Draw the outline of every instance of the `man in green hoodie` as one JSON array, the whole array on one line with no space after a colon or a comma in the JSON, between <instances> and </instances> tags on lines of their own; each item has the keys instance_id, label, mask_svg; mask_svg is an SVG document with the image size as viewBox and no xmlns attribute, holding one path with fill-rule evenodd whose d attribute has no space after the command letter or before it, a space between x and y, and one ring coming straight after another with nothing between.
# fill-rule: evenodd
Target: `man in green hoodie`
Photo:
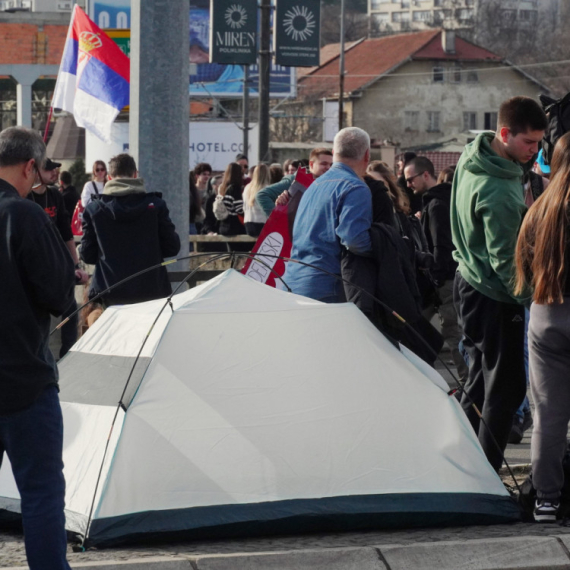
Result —
<instances>
[{"instance_id":1,"label":"man in green hoodie","mask_svg":"<svg viewBox=\"0 0 570 570\"><path fill-rule=\"evenodd\" d=\"M458 164L452 187L451 214L452 234L458 268L454 285L454 300L464 335L464 345L469 355L469 376L461 402L491 465L498 471L502 464L502 457L512 425L513 415L523 400L526 392L526 380L524 366L524 297L516 297L513 288L515 246L521 222L526 211L522 183L525 165L532 164L547 125L546 116L537 102L527 97L514 97L504 102L499 109L497 133L483 132L467 146ZM480 421L472 403L481 411L484 423Z\"/></svg>"}]
</instances>

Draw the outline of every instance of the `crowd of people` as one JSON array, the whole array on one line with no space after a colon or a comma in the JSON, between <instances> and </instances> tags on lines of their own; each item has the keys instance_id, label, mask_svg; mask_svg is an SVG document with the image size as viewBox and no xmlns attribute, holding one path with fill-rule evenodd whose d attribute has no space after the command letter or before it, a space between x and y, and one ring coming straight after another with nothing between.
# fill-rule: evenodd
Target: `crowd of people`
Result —
<instances>
[{"instance_id":1,"label":"crowd of people","mask_svg":"<svg viewBox=\"0 0 570 570\"><path fill-rule=\"evenodd\" d=\"M437 171L427 157L404 152L395 171L385 162L370 159L370 136L356 126L343 129L335 137L332 150L317 146L306 159L249 167L248 157L239 154L221 176L214 176L210 164L198 163L190 173L189 233L259 236L274 208L298 197L292 229L291 257L304 263L288 263L283 279L293 293L328 303L353 302L392 342L405 344L431 365L446 341L461 383L460 403L492 468L500 470L508 441L519 443L525 430L535 421L531 442L532 482L536 491L535 520L554 521L559 513L570 408L570 389L565 380L570 364L570 330L565 300L570 294L570 132L559 139L549 166L539 148L549 122L540 105L528 97L514 97L500 105L497 132L481 132L465 149L458 163ZM62 424L57 392L57 367L48 345L50 315L72 316L76 309L73 286L89 280L79 260L95 266L88 293L104 307L165 297L172 291L163 261L178 254L181 243L161 194L147 190L132 156L121 154L93 165L92 177L79 194L62 165L45 157L45 144L35 131L15 126L0 133L0 230L4 237L0 251L0 287L5 325L0 333L0 461L7 452L20 491L29 567L42 569L46 559L57 561L53 567L66 568L63 511L64 489L61 458ZM62 334L62 357L77 338L77 322L71 319ZM81 210L83 234L78 252L71 229L71 218ZM300 170L313 181L299 195L292 191ZM536 407L533 420L526 395L528 383ZM431 323L438 314L442 334Z\"/></svg>"}]
</instances>

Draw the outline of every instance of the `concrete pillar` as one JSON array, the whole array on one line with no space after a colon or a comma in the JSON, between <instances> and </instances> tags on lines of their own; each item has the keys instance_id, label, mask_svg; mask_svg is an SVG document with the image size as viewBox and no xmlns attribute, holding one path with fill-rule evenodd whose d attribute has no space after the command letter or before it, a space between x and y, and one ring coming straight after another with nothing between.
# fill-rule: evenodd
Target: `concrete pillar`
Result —
<instances>
[{"instance_id":1,"label":"concrete pillar","mask_svg":"<svg viewBox=\"0 0 570 570\"><path fill-rule=\"evenodd\" d=\"M32 127L32 87L33 83L24 83L15 79L18 81L16 90L17 98L17 124L21 126Z\"/></svg>"},{"instance_id":2,"label":"concrete pillar","mask_svg":"<svg viewBox=\"0 0 570 570\"><path fill-rule=\"evenodd\" d=\"M33 64L0 64L0 75L5 76L11 76L17 83L17 124L23 126L32 127L32 86L37 79L42 76L49 76L56 77L58 73L59 65Z\"/></svg>"},{"instance_id":3,"label":"concrete pillar","mask_svg":"<svg viewBox=\"0 0 570 570\"><path fill-rule=\"evenodd\" d=\"M131 47L130 124L129 129L130 151L149 190L162 192L182 243L179 256L188 255L189 207L189 0L133 0L131 10ZM187 261L180 264L173 264L168 268L180 272L188 267Z\"/></svg>"}]
</instances>

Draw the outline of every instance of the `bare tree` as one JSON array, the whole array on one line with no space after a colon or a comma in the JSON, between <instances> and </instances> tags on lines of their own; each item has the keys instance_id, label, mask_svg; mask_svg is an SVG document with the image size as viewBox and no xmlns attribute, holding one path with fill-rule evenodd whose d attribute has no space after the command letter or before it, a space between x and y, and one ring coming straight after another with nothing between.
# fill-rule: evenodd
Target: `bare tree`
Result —
<instances>
[{"instance_id":1,"label":"bare tree","mask_svg":"<svg viewBox=\"0 0 570 570\"><path fill-rule=\"evenodd\" d=\"M326 15L323 7L321 22L321 45L323 46L328 44L340 42L340 6L335 5L326 7ZM352 8L345 9L345 41L355 41L368 35L368 19L366 15Z\"/></svg>"}]
</instances>

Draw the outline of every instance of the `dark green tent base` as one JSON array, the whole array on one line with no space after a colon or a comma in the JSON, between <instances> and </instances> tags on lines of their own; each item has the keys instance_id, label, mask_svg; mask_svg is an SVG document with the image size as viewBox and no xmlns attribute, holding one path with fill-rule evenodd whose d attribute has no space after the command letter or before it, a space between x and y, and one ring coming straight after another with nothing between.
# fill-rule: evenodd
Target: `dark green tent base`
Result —
<instances>
[{"instance_id":1,"label":"dark green tent base","mask_svg":"<svg viewBox=\"0 0 570 570\"><path fill-rule=\"evenodd\" d=\"M422 493L354 496L282 501L236 505L230 505L151 511L93 520L85 546L107 546L140 540L185 540L259 536L266 535L351 531L358 530L502 524L521 520L520 508L512 498L486 494L460 493Z\"/></svg>"}]
</instances>

